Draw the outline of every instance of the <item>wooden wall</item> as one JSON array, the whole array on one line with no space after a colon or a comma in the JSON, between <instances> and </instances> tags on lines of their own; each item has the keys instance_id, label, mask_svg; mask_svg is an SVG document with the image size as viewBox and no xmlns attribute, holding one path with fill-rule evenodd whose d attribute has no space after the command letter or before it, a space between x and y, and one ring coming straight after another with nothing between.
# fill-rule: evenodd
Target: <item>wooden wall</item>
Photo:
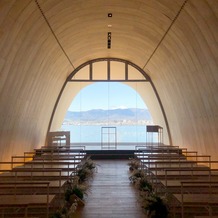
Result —
<instances>
[{"instance_id":1,"label":"wooden wall","mask_svg":"<svg viewBox=\"0 0 218 218\"><path fill-rule=\"evenodd\" d=\"M24 151L31 150L44 144L47 131L52 111L61 88L68 75L79 65L91 59L103 57L115 57L129 60L144 69L151 77L159 93L166 112L172 136L173 144L197 150L201 153L211 154L214 158L218 159L216 152L218 145L218 56L218 0L190 0L182 7L184 0L163 0L137 1L126 0L124 5L122 0L101 1L95 0L84 0L76 1L37 0L49 24L44 19L35 1L29 0L0 0L0 121L0 160L9 160L11 155L20 154ZM112 49L108 50L106 45L107 41L108 24L112 24ZM113 12L113 18L108 21L107 12ZM66 110L67 104L65 104L64 113Z\"/></svg>"},{"instance_id":2,"label":"wooden wall","mask_svg":"<svg viewBox=\"0 0 218 218\"><path fill-rule=\"evenodd\" d=\"M164 105L171 128L174 145L182 145L205 154L211 154L214 158L218 159L218 155L214 152L218 146L218 68L218 30L217 28L218 22L217 18L218 14L218 2L209 0L207 1L199 0L201 1L188 1L180 15L149 63L147 67L150 71Z\"/></svg>"}]
</instances>

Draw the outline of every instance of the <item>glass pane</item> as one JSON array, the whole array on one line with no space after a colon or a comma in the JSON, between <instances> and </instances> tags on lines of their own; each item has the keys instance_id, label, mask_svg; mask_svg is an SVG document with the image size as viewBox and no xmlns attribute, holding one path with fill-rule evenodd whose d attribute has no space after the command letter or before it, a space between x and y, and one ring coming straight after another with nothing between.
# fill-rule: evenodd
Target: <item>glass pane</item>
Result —
<instances>
[{"instance_id":1,"label":"glass pane","mask_svg":"<svg viewBox=\"0 0 218 218\"><path fill-rule=\"evenodd\" d=\"M111 61L110 69L111 73L111 80L125 80L125 64L121 62L117 62Z\"/></svg>"},{"instance_id":2,"label":"glass pane","mask_svg":"<svg viewBox=\"0 0 218 218\"><path fill-rule=\"evenodd\" d=\"M89 80L90 79L89 74L90 69L90 65L88 65L84 67L76 73L77 74L73 76L72 79L73 80Z\"/></svg>"},{"instance_id":3,"label":"glass pane","mask_svg":"<svg viewBox=\"0 0 218 218\"><path fill-rule=\"evenodd\" d=\"M144 76L140 73L142 72L140 72L136 69L130 65L128 65L128 79L131 80L145 80Z\"/></svg>"},{"instance_id":4,"label":"glass pane","mask_svg":"<svg viewBox=\"0 0 218 218\"><path fill-rule=\"evenodd\" d=\"M99 62L93 63L93 80L107 80L107 61L102 61L104 62Z\"/></svg>"}]
</instances>

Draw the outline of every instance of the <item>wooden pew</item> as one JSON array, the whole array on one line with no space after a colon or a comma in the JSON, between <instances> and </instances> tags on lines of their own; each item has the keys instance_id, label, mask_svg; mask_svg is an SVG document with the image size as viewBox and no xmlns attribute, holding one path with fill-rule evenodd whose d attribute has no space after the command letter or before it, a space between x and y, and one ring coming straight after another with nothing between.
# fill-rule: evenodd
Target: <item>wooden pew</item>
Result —
<instances>
[{"instance_id":1,"label":"wooden pew","mask_svg":"<svg viewBox=\"0 0 218 218\"><path fill-rule=\"evenodd\" d=\"M54 199L55 195L50 195L49 192L49 186L50 182L48 181L14 181L0 181L0 187L3 188L7 188L7 187L15 191L13 192L9 195L5 192L6 193L1 193L0 203L0 207L3 207L4 209L8 207L21 207L19 206L25 207L25 218L28 214L28 207L35 206L46 206L46 217L48 217L49 213L49 203L50 205L53 199ZM46 188L47 191L46 194L40 195L34 195L34 197L33 198L33 193L26 193L25 190L28 189L32 189L35 188ZM20 195L17 191L18 188L20 188L24 191Z\"/></svg>"},{"instance_id":2,"label":"wooden pew","mask_svg":"<svg viewBox=\"0 0 218 218\"><path fill-rule=\"evenodd\" d=\"M56 165L54 166L60 165L59 169L60 168L63 168L63 170L67 171L67 167L68 169L73 171L73 167L71 170L69 166L72 165L78 165L78 163L73 161L71 162L69 161L65 162L61 161L63 162L55 161L57 162L53 161L42 161L38 160L40 161L34 161L22 162L23 161L14 162L16 161L12 162L0 162L0 165L6 165L10 166L10 170L12 170L20 168L34 168L34 164L35 166L38 165ZM56 167L48 167L51 168L58 168ZM14 167L14 165L19 165L16 167ZM46 168L45 166L44 168Z\"/></svg>"},{"instance_id":3,"label":"wooden pew","mask_svg":"<svg viewBox=\"0 0 218 218\"><path fill-rule=\"evenodd\" d=\"M25 208L25 212L24 216L27 217L28 215L28 208L35 207L46 207L47 212L46 213L46 217L48 218L49 210L49 206L52 202L53 198L54 200L55 195L49 195L49 199L47 201L47 196L45 195L34 195L34 197L31 195L15 195L17 196L9 195L4 195L4 197L2 198L0 198L0 208L4 208L2 209L5 210L5 208L18 208L23 207Z\"/></svg>"},{"instance_id":4,"label":"wooden pew","mask_svg":"<svg viewBox=\"0 0 218 218\"><path fill-rule=\"evenodd\" d=\"M212 214L211 207L214 206L218 207L218 185L217 181L181 181L181 194L174 194L175 198L180 202L181 206L181 212L182 218L184 218L184 207L187 206L198 205L198 206L202 205L202 207L208 207L209 209L209 217ZM184 194L184 189L188 190L187 189L188 186L191 187L195 186L195 189L197 186L197 184L200 189L202 186L203 185L208 187L208 193L206 194L196 194L191 193L191 188L189 193L187 193L187 190ZM212 192L211 189L215 187L217 190L217 192Z\"/></svg>"},{"instance_id":5,"label":"wooden pew","mask_svg":"<svg viewBox=\"0 0 218 218\"><path fill-rule=\"evenodd\" d=\"M12 189L16 188L16 184L15 186L13 186L10 184L12 180L13 181L16 183L22 183L26 186L23 186L25 187L19 186L16 190L18 194L22 194L24 189L28 192L30 193L37 194L45 194L47 191L45 186L39 187L39 184L37 187L32 185L32 183L38 183L49 182L49 193L52 194L60 194L61 189L65 183L66 182L65 180L61 180L61 184L59 180L53 180L49 181L43 180L22 180L18 178L10 177L10 178L2 180L0 180L0 184L5 183L10 185L6 185L4 186L0 185L0 195L6 193L9 195L14 193L14 190ZM27 187L26 183L30 183L29 187L28 185Z\"/></svg>"},{"instance_id":6,"label":"wooden pew","mask_svg":"<svg viewBox=\"0 0 218 218\"><path fill-rule=\"evenodd\" d=\"M186 174L191 175L191 179L195 179L193 180L200 179L206 179L209 181L213 181L214 179L218 181L218 174L213 174L218 172L218 169L209 169L211 168L206 169L202 168L192 169L172 169L168 168L170 169L165 169L164 172L165 176L165 180L160 183L164 184L167 188L169 185L169 184L174 185L174 187L177 183L172 184L172 182L170 183L170 177L169 172L177 172L173 174L173 179L175 182L176 178L180 183L179 179L181 176L183 181L186 177L188 175ZM179 173L179 177L178 179L178 175Z\"/></svg>"},{"instance_id":7,"label":"wooden pew","mask_svg":"<svg viewBox=\"0 0 218 218\"><path fill-rule=\"evenodd\" d=\"M134 154L135 158L142 159L152 160L153 159L169 159L167 160L176 159L180 159L193 160L197 161L199 159L205 158L209 161L211 161L211 156L209 155L202 155L194 154L196 155L191 154L194 152L187 152L187 154L186 155L182 154L174 153L151 153L153 154L141 152L140 153L136 152Z\"/></svg>"},{"instance_id":8,"label":"wooden pew","mask_svg":"<svg viewBox=\"0 0 218 218\"><path fill-rule=\"evenodd\" d=\"M29 162L25 164L26 165L18 168L21 169L53 169L53 168L57 169L61 169L63 173L64 172L67 172L67 176L70 177L72 175L76 175L77 171L77 168L80 162L56 162L52 161L36 162L32 161L34 162Z\"/></svg>"},{"instance_id":9,"label":"wooden pew","mask_svg":"<svg viewBox=\"0 0 218 218\"><path fill-rule=\"evenodd\" d=\"M144 169L149 168L147 169L152 168L158 168L159 165L161 167L165 165L166 167L168 166L170 167L172 165L186 165L192 167L197 165L197 162L195 161L191 161L183 159L167 160L168 159L164 160L143 160L145 159L141 160L142 164L143 167L144 165Z\"/></svg>"},{"instance_id":10,"label":"wooden pew","mask_svg":"<svg viewBox=\"0 0 218 218\"><path fill-rule=\"evenodd\" d=\"M218 218L218 216L214 216L213 215L209 216L194 216L194 218Z\"/></svg>"},{"instance_id":11,"label":"wooden pew","mask_svg":"<svg viewBox=\"0 0 218 218\"><path fill-rule=\"evenodd\" d=\"M60 154L54 155L56 154L51 155L43 154L43 155L38 157L37 155L34 159L35 160L82 160L87 156L83 155L70 155Z\"/></svg>"},{"instance_id":12,"label":"wooden pew","mask_svg":"<svg viewBox=\"0 0 218 218\"><path fill-rule=\"evenodd\" d=\"M36 157L37 155L41 155L47 153L51 154L51 155L55 153L58 154L64 153L65 154L80 153L78 154L85 153L84 150L80 149L64 148L50 147L46 147L44 148L34 149Z\"/></svg>"},{"instance_id":13,"label":"wooden pew","mask_svg":"<svg viewBox=\"0 0 218 218\"><path fill-rule=\"evenodd\" d=\"M58 185L59 193L61 193L61 189L63 182L64 180L64 182L69 178L68 175L64 175L64 171L63 173L61 169L53 169L55 168L49 169L42 169L32 168L34 169L28 168L15 168L12 170L1 170L1 172L5 172L4 173L0 175L0 181L4 182L5 181L13 180L14 182L21 181L32 181L36 180L43 181L58 181ZM55 186L55 182L53 182L53 186L51 187Z\"/></svg>"},{"instance_id":14,"label":"wooden pew","mask_svg":"<svg viewBox=\"0 0 218 218\"><path fill-rule=\"evenodd\" d=\"M183 150L175 148L154 148L150 147L152 148L146 148L139 150L138 149L135 153L153 154L180 154L180 156L183 152Z\"/></svg>"},{"instance_id":15,"label":"wooden pew","mask_svg":"<svg viewBox=\"0 0 218 218\"><path fill-rule=\"evenodd\" d=\"M84 150L82 151L86 150L86 146L78 145L79 146L73 145L65 145L57 146L51 145L53 146L49 145L45 145L47 146L41 146L41 149L47 149L47 148L51 149L55 148L59 149L64 148L78 150Z\"/></svg>"},{"instance_id":16,"label":"wooden pew","mask_svg":"<svg viewBox=\"0 0 218 218\"><path fill-rule=\"evenodd\" d=\"M21 207L25 208L25 218L28 213L28 208L38 206L42 206L46 203L47 211L47 218L48 216L48 202L51 202L55 195L51 195L51 188L58 189L61 196L61 188L65 182L69 179L69 177L72 173L75 174L78 165L85 158L86 154L83 150L79 149L74 149L67 147L69 148L45 148L37 150L34 152L25 152L23 156L12 156L12 161L6 162L0 162L0 164L5 166L9 166L10 170L1 170L2 174L0 176L0 194L4 194L5 201L0 201L0 208L17 207ZM41 185L47 182L50 186L50 192L49 196L46 202L44 196L46 191L45 186ZM29 197L33 194L27 194L32 192L34 190L34 197ZM23 197L22 199L20 196L21 192ZM12 198L15 198L12 204ZM38 190L36 186L40 186Z\"/></svg>"},{"instance_id":17,"label":"wooden pew","mask_svg":"<svg viewBox=\"0 0 218 218\"><path fill-rule=\"evenodd\" d=\"M48 168L46 167L53 168L53 166L56 168L63 168L63 170L66 170L66 168L70 169L76 168L78 164L80 164L83 159L85 159L86 155L85 153L79 153L77 152L72 154L58 153L48 154L46 153L39 156L34 156L33 160L29 161L25 161L25 158L27 158L27 156L12 156L12 160L11 163L9 162L0 162L0 164L7 164L11 164L11 170L16 164L22 165L18 167L24 168L29 167L29 164L33 169L36 165L37 166L44 168ZM16 161L18 160L22 159L21 160L23 161ZM73 165L73 168L69 166Z\"/></svg>"},{"instance_id":18,"label":"wooden pew","mask_svg":"<svg viewBox=\"0 0 218 218\"><path fill-rule=\"evenodd\" d=\"M4 181L0 181L0 190L2 190L1 194L0 192L0 196L3 195L14 195L14 196L22 194L23 195L28 194L33 195L37 195L39 190L39 189L43 189L43 194L45 194L49 195L50 187L50 181L12 181L6 180Z\"/></svg>"},{"instance_id":19,"label":"wooden pew","mask_svg":"<svg viewBox=\"0 0 218 218\"><path fill-rule=\"evenodd\" d=\"M172 180L174 181L178 180L182 180L186 179L187 180L200 178L201 179L209 179L210 170L209 168L201 167L194 167L190 169L189 167L174 167L168 168L164 167L161 169L153 171L149 171L149 172L147 175L148 180L153 184L156 185L165 185L165 187L168 187L168 181Z\"/></svg>"},{"instance_id":20,"label":"wooden pew","mask_svg":"<svg viewBox=\"0 0 218 218\"><path fill-rule=\"evenodd\" d=\"M209 155L188 155L184 156L186 155L170 154L151 154L153 155L145 154L141 154L135 153L135 158L138 158L140 160L148 160L146 161L153 160L189 160L198 161L200 159L206 158L206 160L211 161L211 156Z\"/></svg>"},{"instance_id":21,"label":"wooden pew","mask_svg":"<svg viewBox=\"0 0 218 218\"><path fill-rule=\"evenodd\" d=\"M187 178L188 179L194 178L194 176L205 176L205 175L209 176L209 172L210 168L206 166L199 165L198 166L196 161L176 160L172 160L168 161L164 160L165 161L148 162L150 163L144 164L142 162L142 169L145 169L147 173L152 177L150 178L156 178L155 181L163 179L167 180L172 178L177 179L182 177L182 176Z\"/></svg>"},{"instance_id":22,"label":"wooden pew","mask_svg":"<svg viewBox=\"0 0 218 218\"><path fill-rule=\"evenodd\" d=\"M149 145L141 146L143 145L138 145L136 146L135 147L135 151L137 152L141 151L139 152L144 151L153 151L157 150L162 151L178 151L176 152L181 153L183 151L187 151L186 147L185 149L183 148L179 148L179 146L163 145L160 146L156 145Z\"/></svg>"},{"instance_id":23,"label":"wooden pew","mask_svg":"<svg viewBox=\"0 0 218 218\"><path fill-rule=\"evenodd\" d=\"M26 162L24 158L26 158L26 156L12 156L11 161L12 159L11 168L13 168L15 164L24 164L24 166L29 166L30 164L32 168L38 165L42 164L43 169L44 168L47 166L52 167L52 165L55 165L56 169L58 167L62 168L60 167L66 168L65 164L66 166L67 164L68 168L72 168L72 164L75 169L77 165L81 163L81 162L85 157L85 155L79 156L76 154L68 156L69 155L54 155L56 156L50 155L43 155L38 157L34 157L34 159ZM23 161L19 161L20 159ZM19 160L18 161L14 161L17 160ZM1 165L1 161L0 163Z\"/></svg>"}]
</instances>

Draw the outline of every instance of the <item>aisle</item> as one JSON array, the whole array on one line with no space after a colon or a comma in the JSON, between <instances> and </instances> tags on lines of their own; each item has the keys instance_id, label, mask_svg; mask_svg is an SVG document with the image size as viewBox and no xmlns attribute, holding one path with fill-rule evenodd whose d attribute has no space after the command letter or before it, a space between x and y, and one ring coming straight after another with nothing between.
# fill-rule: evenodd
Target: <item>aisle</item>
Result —
<instances>
[{"instance_id":1,"label":"aisle","mask_svg":"<svg viewBox=\"0 0 218 218\"><path fill-rule=\"evenodd\" d=\"M80 211L77 217L84 218L145 218L146 216L142 211L137 201L137 195L136 191L129 182L128 164L127 166L128 161L124 160L100 160L95 161L98 165L98 171L95 176L91 184L91 192L88 196L86 200L86 204L84 208Z\"/></svg>"}]
</instances>

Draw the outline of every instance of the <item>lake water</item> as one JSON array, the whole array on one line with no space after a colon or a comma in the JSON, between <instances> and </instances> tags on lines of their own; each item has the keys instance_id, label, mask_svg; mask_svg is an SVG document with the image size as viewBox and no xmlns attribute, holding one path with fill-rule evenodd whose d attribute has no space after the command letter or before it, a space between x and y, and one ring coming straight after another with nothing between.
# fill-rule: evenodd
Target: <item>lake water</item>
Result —
<instances>
[{"instance_id":1,"label":"lake water","mask_svg":"<svg viewBox=\"0 0 218 218\"><path fill-rule=\"evenodd\" d=\"M105 142L109 140L114 142L115 138L115 131L116 133L117 143L123 143L138 142L142 143L149 142L154 142L154 143L158 141L158 137L157 133L152 133L146 134L146 126L144 125L129 126L125 125L121 126L112 126L116 128L108 128L110 129L104 128L102 130L102 126L98 125L94 125L90 126L86 125L77 126L73 125L62 125L62 130L65 131L70 131L71 143L95 143L95 142L99 143L103 140Z\"/></svg>"}]
</instances>

